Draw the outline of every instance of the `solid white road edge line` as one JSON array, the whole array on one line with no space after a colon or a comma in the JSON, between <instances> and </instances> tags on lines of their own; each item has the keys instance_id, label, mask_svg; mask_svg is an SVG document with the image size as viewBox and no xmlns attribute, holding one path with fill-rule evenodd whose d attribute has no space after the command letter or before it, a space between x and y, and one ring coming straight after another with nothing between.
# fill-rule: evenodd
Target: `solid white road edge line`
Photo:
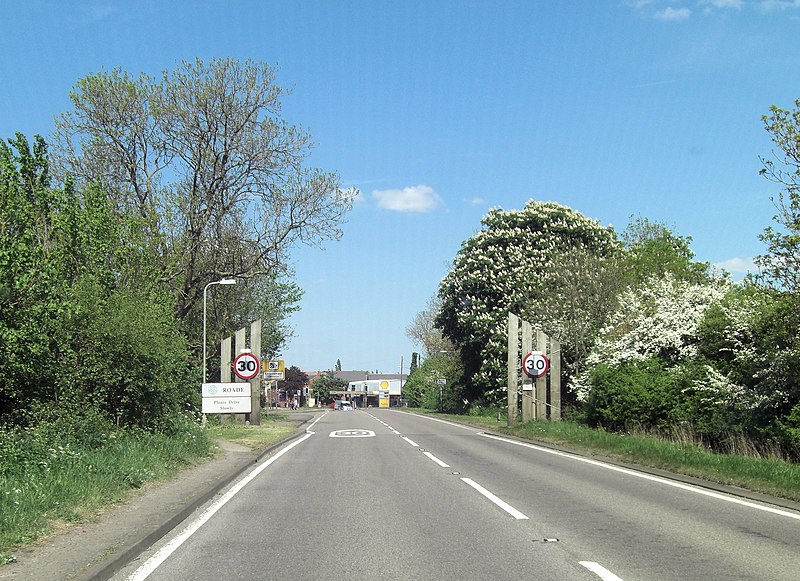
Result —
<instances>
[{"instance_id":1,"label":"solid white road edge line","mask_svg":"<svg viewBox=\"0 0 800 581\"><path fill-rule=\"evenodd\" d=\"M313 435L312 429L317 422L318 422L330 412L326 411L321 415L316 418L309 426L306 430L307 433L312 433Z\"/></svg>"},{"instance_id":2,"label":"solid white road edge line","mask_svg":"<svg viewBox=\"0 0 800 581\"><path fill-rule=\"evenodd\" d=\"M211 505L194 521L178 535L155 553L129 577L127 581L143 581L220 509L251 481L275 461L290 450L312 436L314 432L309 432L300 438L279 451L251 472Z\"/></svg>"},{"instance_id":3,"label":"solid white road edge line","mask_svg":"<svg viewBox=\"0 0 800 581\"><path fill-rule=\"evenodd\" d=\"M474 489L518 520L527 520L528 517L504 501L469 478L462 478L460 479Z\"/></svg>"},{"instance_id":4,"label":"solid white road edge line","mask_svg":"<svg viewBox=\"0 0 800 581\"><path fill-rule=\"evenodd\" d=\"M633 476L720 500L798 520L800 520L800 514L756 503L691 485L605 463L587 458L523 442L517 441L481 432L479 435L492 439L567 458Z\"/></svg>"},{"instance_id":5,"label":"solid white road edge line","mask_svg":"<svg viewBox=\"0 0 800 581\"><path fill-rule=\"evenodd\" d=\"M449 468L450 466L444 462L439 459L429 452L425 451L424 454L426 456L430 459L436 463L441 467L445 468Z\"/></svg>"},{"instance_id":6,"label":"solid white road edge line","mask_svg":"<svg viewBox=\"0 0 800 581\"><path fill-rule=\"evenodd\" d=\"M579 564L596 574L604 581L622 581L622 579L595 562L583 561L579 562Z\"/></svg>"}]
</instances>

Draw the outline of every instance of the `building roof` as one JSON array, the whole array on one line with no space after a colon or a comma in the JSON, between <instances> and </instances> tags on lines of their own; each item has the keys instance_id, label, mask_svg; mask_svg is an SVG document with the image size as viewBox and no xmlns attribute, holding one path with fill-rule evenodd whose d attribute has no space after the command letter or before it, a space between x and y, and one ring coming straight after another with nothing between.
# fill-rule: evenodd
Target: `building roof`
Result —
<instances>
[{"instance_id":1,"label":"building roof","mask_svg":"<svg viewBox=\"0 0 800 581\"><path fill-rule=\"evenodd\" d=\"M408 376L407 374L395 374L377 373L366 371L355 370L351 371L336 371L333 376L348 383L356 381L367 380L388 379L386 380L395 379L406 380Z\"/></svg>"},{"instance_id":2,"label":"building roof","mask_svg":"<svg viewBox=\"0 0 800 581\"><path fill-rule=\"evenodd\" d=\"M403 381L407 380L409 374L390 374L378 373L362 370L343 370L333 372L334 377L347 383L369 379L399 379ZM325 372L316 371L312 372L304 371L309 378L310 383Z\"/></svg>"}]
</instances>

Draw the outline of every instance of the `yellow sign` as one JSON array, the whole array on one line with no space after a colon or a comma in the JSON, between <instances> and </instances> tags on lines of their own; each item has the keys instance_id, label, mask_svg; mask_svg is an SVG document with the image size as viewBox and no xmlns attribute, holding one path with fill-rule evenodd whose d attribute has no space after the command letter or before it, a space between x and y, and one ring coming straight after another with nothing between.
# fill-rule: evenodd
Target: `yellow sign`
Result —
<instances>
[{"instance_id":1,"label":"yellow sign","mask_svg":"<svg viewBox=\"0 0 800 581\"><path fill-rule=\"evenodd\" d=\"M268 361L263 359L261 362L262 367L262 371L267 372L281 372L281 373L285 371L285 360L272 360Z\"/></svg>"},{"instance_id":2,"label":"yellow sign","mask_svg":"<svg viewBox=\"0 0 800 581\"><path fill-rule=\"evenodd\" d=\"M380 389L384 390L388 390L389 388L389 382L385 380L382 380L380 384Z\"/></svg>"},{"instance_id":3,"label":"yellow sign","mask_svg":"<svg viewBox=\"0 0 800 581\"><path fill-rule=\"evenodd\" d=\"M379 400L379 408L388 408L390 402L389 398L384 398L382 396Z\"/></svg>"}]
</instances>

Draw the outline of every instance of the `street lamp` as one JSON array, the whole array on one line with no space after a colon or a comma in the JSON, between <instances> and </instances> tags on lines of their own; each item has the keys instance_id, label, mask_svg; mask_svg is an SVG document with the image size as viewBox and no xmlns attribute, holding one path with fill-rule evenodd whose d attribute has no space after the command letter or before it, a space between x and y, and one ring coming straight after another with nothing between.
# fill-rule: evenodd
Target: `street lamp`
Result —
<instances>
[{"instance_id":1,"label":"street lamp","mask_svg":"<svg viewBox=\"0 0 800 581\"><path fill-rule=\"evenodd\" d=\"M206 336L207 330L206 317L207 295L207 290L210 286L219 284L220 285L231 285L236 284L236 280L232 278L224 278L220 280L208 283L204 288L203 295L203 383L206 384L206 361L207 355Z\"/></svg>"}]
</instances>

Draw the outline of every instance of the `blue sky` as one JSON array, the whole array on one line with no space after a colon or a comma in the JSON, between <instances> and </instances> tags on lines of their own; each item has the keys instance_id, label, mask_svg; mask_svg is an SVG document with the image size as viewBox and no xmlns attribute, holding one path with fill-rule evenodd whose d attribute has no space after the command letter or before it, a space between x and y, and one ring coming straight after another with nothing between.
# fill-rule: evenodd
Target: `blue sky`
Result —
<instances>
[{"instance_id":1,"label":"blue sky","mask_svg":"<svg viewBox=\"0 0 800 581\"><path fill-rule=\"evenodd\" d=\"M760 119L773 104L789 109L800 94L800 0L370 1L41 1L0 0L0 136L50 134L54 116L69 109L68 93L79 78L104 68L156 74L184 59L223 57L252 58L280 66L278 82L294 90L284 103L284 117L310 131L317 145L310 163L339 173L345 185L357 187L363 194L350 215L342 241L328 243L325 250L299 248L292 254L297 283L305 290L301 312L291 318L295 332L282 357L307 371L332 368L339 358L344 368L398 372L402 356L406 372L411 352L417 349L404 330L436 291L461 243L475 233L489 208L520 209L528 199L560 202L621 231L632 214L665 223L680 235L691 236L697 258L737 270L765 250L757 235L772 222L775 185L759 176L760 158L771 156L772 145Z\"/></svg>"}]
</instances>

